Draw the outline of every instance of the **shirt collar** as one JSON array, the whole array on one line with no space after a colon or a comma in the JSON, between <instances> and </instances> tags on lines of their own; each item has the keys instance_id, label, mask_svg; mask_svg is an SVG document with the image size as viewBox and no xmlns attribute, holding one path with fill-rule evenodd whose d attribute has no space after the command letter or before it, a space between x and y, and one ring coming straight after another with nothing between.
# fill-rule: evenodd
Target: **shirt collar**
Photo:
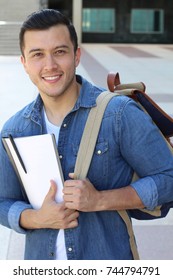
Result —
<instances>
[{"instance_id":1,"label":"shirt collar","mask_svg":"<svg viewBox=\"0 0 173 280\"><path fill-rule=\"evenodd\" d=\"M80 75L76 75L76 79L79 84L81 84L80 94L74 107L73 110L74 111L78 110L80 107L89 108L96 106L96 99L99 94L106 89L99 87L98 87L92 84L85 79L81 76ZM41 115L42 110L43 106L43 102L39 94L34 102L32 102L29 106L28 105L24 111L24 115L26 118L32 116L32 118L36 121Z\"/></svg>"},{"instance_id":2,"label":"shirt collar","mask_svg":"<svg viewBox=\"0 0 173 280\"><path fill-rule=\"evenodd\" d=\"M96 99L97 97L100 93L101 92L105 90L104 88L98 87L92 84L85 79L81 76L80 75L76 75L76 79L79 84L81 84L81 87L79 96L73 110L74 111L78 109L80 108L78 107L90 108L96 106Z\"/></svg>"}]
</instances>

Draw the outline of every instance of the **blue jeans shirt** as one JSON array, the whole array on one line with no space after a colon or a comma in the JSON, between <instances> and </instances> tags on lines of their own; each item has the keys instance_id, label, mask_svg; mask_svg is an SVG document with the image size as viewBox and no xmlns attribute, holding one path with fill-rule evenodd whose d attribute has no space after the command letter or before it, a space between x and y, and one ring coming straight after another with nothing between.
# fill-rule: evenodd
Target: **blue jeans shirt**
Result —
<instances>
[{"instance_id":1,"label":"blue jeans shirt","mask_svg":"<svg viewBox=\"0 0 173 280\"><path fill-rule=\"evenodd\" d=\"M147 209L152 209L158 205L173 200L173 158L158 130L153 124L149 116L144 113L133 100L123 96L113 98L106 109L94 152L94 154L88 174L88 177L97 190L103 190L120 188L130 184L132 178L133 170L135 170L141 179L131 184L138 194ZM80 212L79 219L79 224L75 229L65 229L65 240L68 259L74 260L79 259L120 259L133 259L129 243L129 238L126 227L119 214L115 211L101 211L99 212ZM48 259L50 260L55 258L55 247L58 230L48 229L26 230L20 227L19 220L21 212L26 209L31 207L22 193L20 183L15 173L7 155L4 149L1 140L0 147L0 223L5 226L26 235L25 255L25 259ZM91 84L78 75L76 80L82 84L80 95L72 111L65 117L60 129L58 148L61 159L62 168L65 180L68 179L68 173L73 172L81 138L90 108L96 105L96 97L104 90ZM42 101L39 95L37 99L17 113L6 122L1 132L1 137L7 137L10 133L15 137L34 135L46 133L42 111L43 107Z\"/></svg>"}]
</instances>

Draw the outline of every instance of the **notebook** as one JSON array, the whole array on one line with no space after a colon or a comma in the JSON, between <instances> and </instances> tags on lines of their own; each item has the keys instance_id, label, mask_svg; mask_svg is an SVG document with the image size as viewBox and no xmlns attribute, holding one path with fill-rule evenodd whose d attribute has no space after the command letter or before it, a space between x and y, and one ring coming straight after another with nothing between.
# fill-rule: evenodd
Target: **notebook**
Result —
<instances>
[{"instance_id":1,"label":"notebook","mask_svg":"<svg viewBox=\"0 0 173 280\"><path fill-rule=\"evenodd\" d=\"M49 190L50 186L50 179L54 180L59 188L62 189L64 180L60 162L57 148L55 138L53 134L46 134L42 135L30 136L25 137L13 138L11 136L2 139L6 150L12 163L18 177L31 205L36 209L40 208L46 195ZM56 196L56 200L58 203L58 192Z\"/></svg>"}]
</instances>

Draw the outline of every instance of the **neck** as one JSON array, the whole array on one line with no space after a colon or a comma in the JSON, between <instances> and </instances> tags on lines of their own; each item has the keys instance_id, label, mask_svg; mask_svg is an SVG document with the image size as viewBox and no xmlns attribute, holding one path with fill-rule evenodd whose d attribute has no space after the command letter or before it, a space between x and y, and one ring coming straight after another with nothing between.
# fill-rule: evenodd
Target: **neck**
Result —
<instances>
[{"instance_id":1,"label":"neck","mask_svg":"<svg viewBox=\"0 0 173 280\"><path fill-rule=\"evenodd\" d=\"M76 83L76 90L72 93L69 95L62 95L55 99L51 98L48 102L43 101L46 114L49 121L53 124L58 126L62 126L61 125L65 117L73 108L76 102L79 95L80 89L80 85Z\"/></svg>"}]
</instances>

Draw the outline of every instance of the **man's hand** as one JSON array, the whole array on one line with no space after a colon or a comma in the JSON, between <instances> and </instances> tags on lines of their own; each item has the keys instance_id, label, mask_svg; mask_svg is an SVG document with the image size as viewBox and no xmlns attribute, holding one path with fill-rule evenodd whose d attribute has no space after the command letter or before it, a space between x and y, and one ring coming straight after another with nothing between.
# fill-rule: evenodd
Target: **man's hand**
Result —
<instances>
[{"instance_id":1,"label":"man's hand","mask_svg":"<svg viewBox=\"0 0 173 280\"><path fill-rule=\"evenodd\" d=\"M69 176L72 180L69 180L65 181L64 186L64 190L63 188L65 206L69 209L74 209L85 212L96 211L97 211L97 203L99 196L99 191L96 190L89 180L85 179L86 180L73 180L74 176L74 173L70 173Z\"/></svg>"},{"instance_id":2,"label":"man's hand","mask_svg":"<svg viewBox=\"0 0 173 280\"><path fill-rule=\"evenodd\" d=\"M66 207L64 202L60 203L56 203L55 198L56 193L57 191L57 187L54 181L51 181L51 186L48 192L40 209L36 210L30 209L24 210L21 215L20 224L23 228L31 229L42 228L62 229L73 228L77 226L78 225L78 221L77 219L79 215L78 211L70 209Z\"/></svg>"},{"instance_id":3,"label":"man's hand","mask_svg":"<svg viewBox=\"0 0 173 280\"><path fill-rule=\"evenodd\" d=\"M144 205L137 193L135 189L129 185L121 188L116 189L104 190L100 191L96 190L90 181L86 179L84 180L77 180L73 179L74 177L74 173L70 173L69 176L72 179L65 181L63 190L64 196L65 207L69 209L75 209L79 211L88 212L103 211L116 210L139 209L144 208Z\"/></svg>"}]
</instances>

